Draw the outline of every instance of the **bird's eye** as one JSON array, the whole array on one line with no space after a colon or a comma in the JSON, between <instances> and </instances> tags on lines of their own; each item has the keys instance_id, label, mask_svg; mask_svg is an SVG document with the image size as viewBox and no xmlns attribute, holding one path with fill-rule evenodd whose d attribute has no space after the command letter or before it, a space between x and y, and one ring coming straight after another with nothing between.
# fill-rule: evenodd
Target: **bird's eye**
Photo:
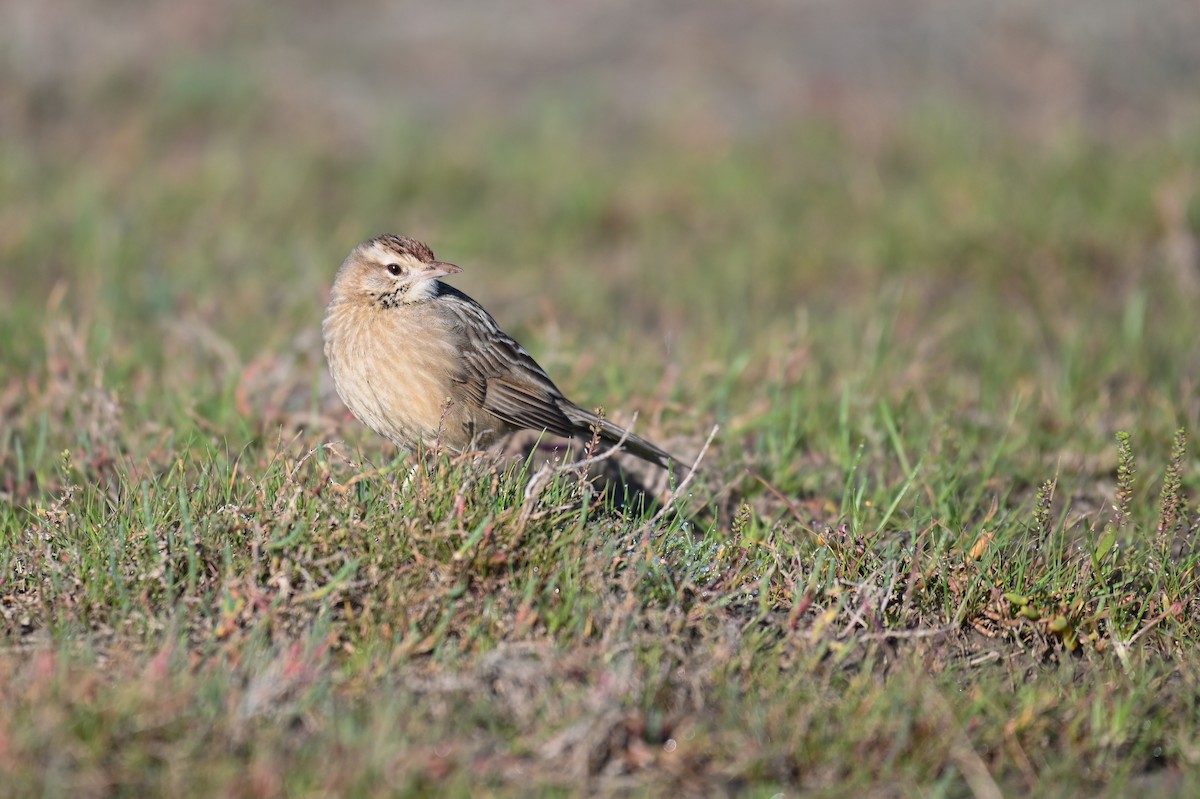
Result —
<instances>
[{"instance_id":1,"label":"bird's eye","mask_svg":"<svg viewBox=\"0 0 1200 799\"><path fill-rule=\"evenodd\" d=\"M391 275L395 276L399 276L402 270L400 265L396 263L392 263L387 265L387 270Z\"/></svg>"}]
</instances>

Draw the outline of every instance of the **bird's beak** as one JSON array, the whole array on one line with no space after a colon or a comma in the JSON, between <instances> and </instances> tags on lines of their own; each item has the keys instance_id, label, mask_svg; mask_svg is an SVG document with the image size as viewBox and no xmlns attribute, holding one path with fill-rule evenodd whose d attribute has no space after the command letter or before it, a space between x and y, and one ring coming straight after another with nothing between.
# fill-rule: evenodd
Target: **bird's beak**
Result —
<instances>
[{"instance_id":1,"label":"bird's beak","mask_svg":"<svg viewBox=\"0 0 1200 799\"><path fill-rule=\"evenodd\" d=\"M462 272L462 268L454 264L442 262L434 261L425 265L416 275L416 280L423 280L432 279Z\"/></svg>"}]
</instances>

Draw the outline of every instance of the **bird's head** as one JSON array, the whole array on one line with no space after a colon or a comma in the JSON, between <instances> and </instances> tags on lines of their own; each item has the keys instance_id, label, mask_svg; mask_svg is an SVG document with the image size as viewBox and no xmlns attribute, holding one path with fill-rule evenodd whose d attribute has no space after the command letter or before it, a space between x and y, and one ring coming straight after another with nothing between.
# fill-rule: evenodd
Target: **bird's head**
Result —
<instances>
[{"instance_id":1,"label":"bird's head","mask_svg":"<svg viewBox=\"0 0 1200 799\"><path fill-rule=\"evenodd\" d=\"M365 299L374 301L385 307L427 299L436 293L436 278L460 272L461 268L453 264L437 261L431 249L425 244L409 237L390 234L385 234L359 244L348 256L339 270L333 286L333 299Z\"/></svg>"}]
</instances>

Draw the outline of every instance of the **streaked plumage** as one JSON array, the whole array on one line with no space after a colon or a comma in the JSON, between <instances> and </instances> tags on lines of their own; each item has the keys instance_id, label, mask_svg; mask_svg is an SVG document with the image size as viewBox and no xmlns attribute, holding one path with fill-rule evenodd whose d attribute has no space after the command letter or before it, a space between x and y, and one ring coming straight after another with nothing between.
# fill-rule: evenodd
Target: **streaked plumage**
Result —
<instances>
[{"instance_id":1,"label":"streaked plumage","mask_svg":"<svg viewBox=\"0 0 1200 799\"><path fill-rule=\"evenodd\" d=\"M544 430L557 436L590 438L596 425L601 439L613 445L624 439L622 449L667 469L679 462L665 451L570 402L523 347L501 330L491 315L472 298L436 279L462 270L457 266L438 262L427 245L407 237L388 234L356 246L339 269L323 325L325 351L338 393L354 415L371 429L407 449L438 446L460 452L470 448L488 446L499 437L523 429Z\"/></svg>"}]
</instances>

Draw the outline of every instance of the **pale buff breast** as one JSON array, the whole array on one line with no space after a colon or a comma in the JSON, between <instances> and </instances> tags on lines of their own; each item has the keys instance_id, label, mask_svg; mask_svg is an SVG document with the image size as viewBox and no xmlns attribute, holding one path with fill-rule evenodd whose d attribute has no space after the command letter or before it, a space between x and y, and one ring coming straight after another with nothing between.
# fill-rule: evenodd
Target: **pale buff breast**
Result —
<instances>
[{"instance_id":1,"label":"pale buff breast","mask_svg":"<svg viewBox=\"0 0 1200 799\"><path fill-rule=\"evenodd\" d=\"M346 302L331 305L324 321L325 351L337 391L356 418L377 433L410 450L420 444L460 449L466 442L458 411L450 404L451 378L448 368L459 358L444 322L416 307L382 309L366 303Z\"/></svg>"}]
</instances>

